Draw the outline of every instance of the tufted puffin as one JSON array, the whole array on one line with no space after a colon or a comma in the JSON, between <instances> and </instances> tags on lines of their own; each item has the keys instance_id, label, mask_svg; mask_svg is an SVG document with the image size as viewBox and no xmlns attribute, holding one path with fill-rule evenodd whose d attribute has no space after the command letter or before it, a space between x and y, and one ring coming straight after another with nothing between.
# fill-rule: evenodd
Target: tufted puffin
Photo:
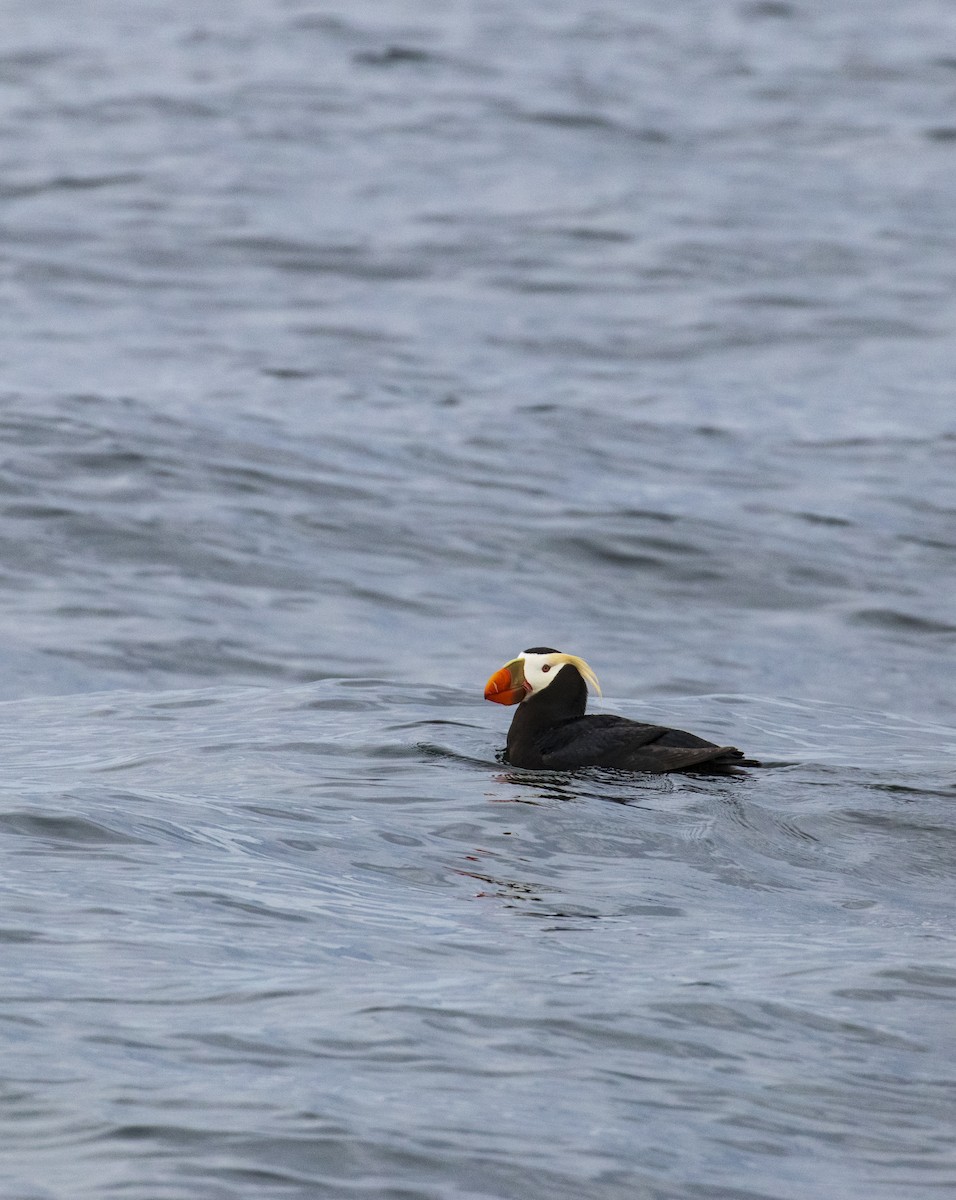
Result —
<instances>
[{"instance_id":1,"label":"tufted puffin","mask_svg":"<svg viewBox=\"0 0 956 1200\"><path fill-rule=\"evenodd\" d=\"M536 647L525 651L492 675L485 686L485 699L498 703L518 706L508 733L505 760L513 766L532 769L563 770L589 766L609 767L633 772L726 771L741 766L760 766L733 746L720 746L684 731L636 721L612 714L585 715L588 684L600 695L599 683L592 669L581 658L546 647Z\"/></svg>"}]
</instances>

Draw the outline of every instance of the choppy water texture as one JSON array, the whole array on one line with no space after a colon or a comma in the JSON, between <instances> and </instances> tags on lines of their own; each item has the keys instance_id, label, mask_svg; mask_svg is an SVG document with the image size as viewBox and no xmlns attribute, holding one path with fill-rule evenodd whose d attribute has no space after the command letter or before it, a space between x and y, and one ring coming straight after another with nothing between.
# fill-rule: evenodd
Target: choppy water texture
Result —
<instances>
[{"instance_id":1,"label":"choppy water texture","mask_svg":"<svg viewBox=\"0 0 956 1200\"><path fill-rule=\"evenodd\" d=\"M0 53L0 700L0 1192L13 1200L581 1200L929 1200L956 1186L954 877L956 564L956 10L943 2L501 3L11 3L5 5ZM523 646L546 643L584 655L601 675L609 708L731 741L775 766L734 779L521 774L496 761L509 714L480 700L484 677Z\"/></svg>"}]
</instances>

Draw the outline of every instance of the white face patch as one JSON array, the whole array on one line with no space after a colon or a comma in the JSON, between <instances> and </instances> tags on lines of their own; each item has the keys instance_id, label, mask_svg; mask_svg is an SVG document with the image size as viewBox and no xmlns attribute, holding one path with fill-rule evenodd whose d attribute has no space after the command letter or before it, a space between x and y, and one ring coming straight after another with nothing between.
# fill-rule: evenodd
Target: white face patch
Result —
<instances>
[{"instance_id":1,"label":"white face patch","mask_svg":"<svg viewBox=\"0 0 956 1200\"><path fill-rule=\"evenodd\" d=\"M596 675L584 660L576 656L555 652L546 654L534 653L526 653L520 656L523 660L525 681L532 688L528 695L532 695L548 686L557 676L562 666L569 664L575 667L586 681L597 694L601 694L600 687Z\"/></svg>"}]
</instances>

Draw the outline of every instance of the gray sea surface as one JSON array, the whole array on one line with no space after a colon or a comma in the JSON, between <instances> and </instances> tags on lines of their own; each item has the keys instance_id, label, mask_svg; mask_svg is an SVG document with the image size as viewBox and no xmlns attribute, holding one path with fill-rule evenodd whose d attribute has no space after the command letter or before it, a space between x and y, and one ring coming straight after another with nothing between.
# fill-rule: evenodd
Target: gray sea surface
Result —
<instances>
[{"instance_id":1,"label":"gray sea surface","mask_svg":"<svg viewBox=\"0 0 956 1200\"><path fill-rule=\"evenodd\" d=\"M936 1200L956 1187L956 707L956 8L939 0L814 0L378 3L5 0L0 23L0 1196L18 1200ZM584 655L605 686L595 709L673 724L742 748L768 766L731 777L520 772L499 759L510 712L482 701L484 678L524 647L540 643Z\"/></svg>"}]
</instances>

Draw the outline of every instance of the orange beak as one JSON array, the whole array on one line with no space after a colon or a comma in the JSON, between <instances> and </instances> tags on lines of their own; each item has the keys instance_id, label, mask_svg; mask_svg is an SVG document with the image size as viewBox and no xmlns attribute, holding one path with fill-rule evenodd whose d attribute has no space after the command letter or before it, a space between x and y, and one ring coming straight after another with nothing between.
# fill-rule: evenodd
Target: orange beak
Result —
<instances>
[{"instance_id":1,"label":"orange beak","mask_svg":"<svg viewBox=\"0 0 956 1200\"><path fill-rule=\"evenodd\" d=\"M484 694L486 700L506 705L516 704L523 700L527 694L531 690L524 677L523 660L517 659L510 662L492 675L486 684Z\"/></svg>"}]
</instances>

